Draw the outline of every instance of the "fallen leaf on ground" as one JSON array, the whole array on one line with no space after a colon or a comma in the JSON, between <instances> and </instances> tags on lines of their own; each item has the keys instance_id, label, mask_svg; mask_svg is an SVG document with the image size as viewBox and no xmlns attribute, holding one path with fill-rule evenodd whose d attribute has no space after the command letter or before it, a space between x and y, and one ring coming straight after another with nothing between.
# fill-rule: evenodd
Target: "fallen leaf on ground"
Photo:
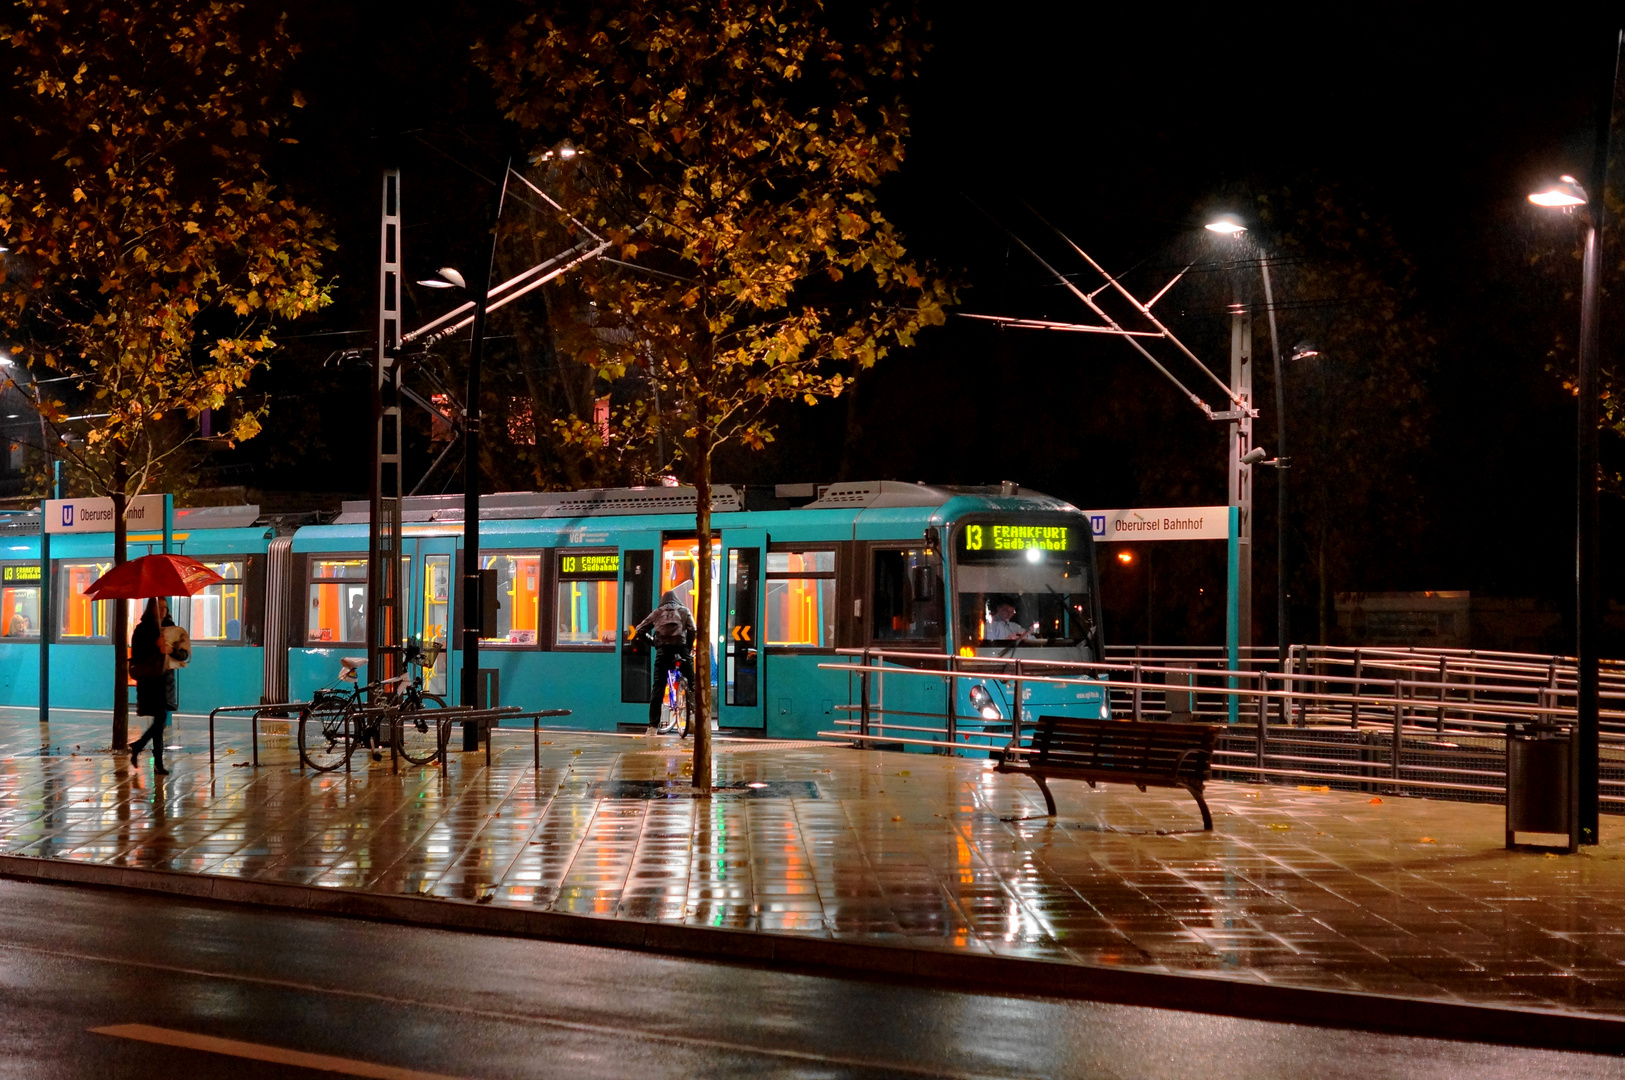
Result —
<instances>
[{"instance_id":1,"label":"fallen leaf on ground","mask_svg":"<svg viewBox=\"0 0 1625 1080\"><path fill-rule=\"evenodd\" d=\"M1292 825L1288 823L1269 823L1268 828L1279 831L1286 831L1291 829Z\"/></svg>"},{"instance_id":2,"label":"fallen leaf on ground","mask_svg":"<svg viewBox=\"0 0 1625 1080\"><path fill-rule=\"evenodd\" d=\"M1432 844L1437 842L1434 838L1425 836L1420 838L1419 843Z\"/></svg>"},{"instance_id":3,"label":"fallen leaf on ground","mask_svg":"<svg viewBox=\"0 0 1625 1080\"><path fill-rule=\"evenodd\" d=\"M1374 797L1368 801L1371 804L1381 804L1383 800L1377 797Z\"/></svg>"},{"instance_id":4,"label":"fallen leaf on ground","mask_svg":"<svg viewBox=\"0 0 1625 1080\"><path fill-rule=\"evenodd\" d=\"M1328 792L1331 790L1329 785L1298 785L1296 790L1308 792Z\"/></svg>"}]
</instances>

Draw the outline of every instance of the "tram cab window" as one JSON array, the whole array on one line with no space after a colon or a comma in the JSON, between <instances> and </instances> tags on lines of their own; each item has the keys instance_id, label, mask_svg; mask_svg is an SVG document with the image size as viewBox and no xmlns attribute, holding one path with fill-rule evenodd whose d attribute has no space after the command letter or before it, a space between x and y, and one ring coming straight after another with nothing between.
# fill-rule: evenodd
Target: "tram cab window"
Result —
<instances>
[{"instance_id":1,"label":"tram cab window","mask_svg":"<svg viewBox=\"0 0 1625 1080\"><path fill-rule=\"evenodd\" d=\"M971 523L958 530L953 571L956 642L962 655L1020 656L1082 662L1098 660L1098 633L1094 617L1094 585L1092 565L1079 527L1070 524Z\"/></svg>"},{"instance_id":2,"label":"tram cab window","mask_svg":"<svg viewBox=\"0 0 1625 1080\"><path fill-rule=\"evenodd\" d=\"M311 557L307 596L308 604L306 640L310 643L329 643L364 644L366 640L367 582L367 562L360 555L348 557Z\"/></svg>"},{"instance_id":3,"label":"tram cab window","mask_svg":"<svg viewBox=\"0 0 1625 1080\"><path fill-rule=\"evenodd\" d=\"M540 609L541 554L504 553L482 554L480 560L481 569L496 570L497 580L498 610L496 614L497 632L495 638L481 638L482 645L514 645L533 646L537 644Z\"/></svg>"},{"instance_id":4,"label":"tram cab window","mask_svg":"<svg viewBox=\"0 0 1625 1080\"><path fill-rule=\"evenodd\" d=\"M40 632L39 608L40 596L40 567L36 564L7 565L0 569L0 635L7 639L38 639Z\"/></svg>"},{"instance_id":5,"label":"tram cab window","mask_svg":"<svg viewBox=\"0 0 1625 1080\"><path fill-rule=\"evenodd\" d=\"M879 642L938 642L943 636L943 610L940 585L940 561L936 554L919 547L906 548L878 548L873 551L872 593L869 617L872 640Z\"/></svg>"},{"instance_id":6,"label":"tram cab window","mask_svg":"<svg viewBox=\"0 0 1625 1080\"><path fill-rule=\"evenodd\" d=\"M769 648L798 649L833 649L836 587L835 552L831 550L775 550L767 553L764 643Z\"/></svg>"},{"instance_id":7,"label":"tram cab window","mask_svg":"<svg viewBox=\"0 0 1625 1080\"><path fill-rule=\"evenodd\" d=\"M190 638L195 642L235 644L243 641L244 609L244 562L239 559L217 559L204 556L198 560L222 578L221 582L206 587L191 597L179 597L171 599L173 620L186 629Z\"/></svg>"},{"instance_id":8,"label":"tram cab window","mask_svg":"<svg viewBox=\"0 0 1625 1080\"><path fill-rule=\"evenodd\" d=\"M620 553L612 551L590 551L576 549L557 553L557 575L555 645L566 648L597 648L612 650L616 644L620 561Z\"/></svg>"}]
</instances>

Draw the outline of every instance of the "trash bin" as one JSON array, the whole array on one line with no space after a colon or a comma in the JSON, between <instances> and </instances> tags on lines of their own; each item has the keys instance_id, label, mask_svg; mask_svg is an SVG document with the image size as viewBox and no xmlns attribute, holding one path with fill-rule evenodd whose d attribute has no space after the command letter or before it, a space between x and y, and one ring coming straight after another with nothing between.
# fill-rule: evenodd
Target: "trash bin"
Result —
<instances>
[{"instance_id":1,"label":"trash bin","mask_svg":"<svg viewBox=\"0 0 1625 1080\"><path fill-rule=\"evenodd\" d=\"M1530 848L1576 850L1571 794L1572 774L1570 729L1536 725L1508 725L1506 757L1506 845L1508 849Z\"/></svg>"}]
</instances>

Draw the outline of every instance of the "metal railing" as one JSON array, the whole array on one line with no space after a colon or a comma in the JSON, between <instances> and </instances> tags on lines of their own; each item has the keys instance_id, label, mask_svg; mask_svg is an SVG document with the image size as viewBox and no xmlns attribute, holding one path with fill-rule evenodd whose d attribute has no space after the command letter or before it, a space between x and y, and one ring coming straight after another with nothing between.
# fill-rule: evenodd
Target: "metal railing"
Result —
<instances>
[{"instance_id":1,"label":"metal railing","mask_svg":"<svg viewBox=\"0 0 1625 1080\"><path fill-rule=\"evenodd\" d=\"M818 733L864 746L887 744L930 748L945 753L1000 753L1033 727L1046 707L1024 704L1029 688L1078 686L1103 690L1117 719L1210 722L1223 726L1214 759L1215 776L1233 779L1312 782L1322 785L1490 801L1505 799L1505 740L1513 733L1569 730L1575 722L1574 682L1521 656L1474 657L1399 650L1300 653L1294 648L1283 671L1260 667L1231 670L1203 662L1167 663L1162 655L1089 663L878 650L838 650L849 660L819 666L849 672L852 698L831 730ZM1601 799L1625 813L1625 682L1624 678L1605 682L1602 692ZM1000 683L1011 715L996 720L958 715L962 681ZM938 710L886 708L885 683L936 679L944 702ZM1232 700L1239 722L1229 723Z\"/></svg>"}]
</instances>

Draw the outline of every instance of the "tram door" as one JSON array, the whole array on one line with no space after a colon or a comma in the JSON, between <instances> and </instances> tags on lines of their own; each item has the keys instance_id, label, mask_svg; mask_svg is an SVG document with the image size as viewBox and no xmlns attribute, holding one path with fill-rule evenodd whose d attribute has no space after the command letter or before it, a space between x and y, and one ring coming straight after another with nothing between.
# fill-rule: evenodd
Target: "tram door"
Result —
<instances>
[{"instance_id":1,"label":"tram door","mask_svg":"<svg viewBox=\"0 0 1625 1080\"><path fill-rule=\"evenodd\" d=\"M718 723L723 728L764 729L766 692L763 660L766 653L760 648L764 569L767 534L761 529L728 529L723 532L722 572L716 588L721 602L721 618L717 621L718 691Z\"/></svg>"},{"instance_id":2,"label":"tram door","mask_svg":"<svg viewBox=\"0 0 1625 1080\"><path fill-rule=\"evenodd\" d=\"M448 692L447 672L452 669L449 650L452 640L450 628L453 606L453 581L456 537L423 537L405 540L402 564L403 639L419 639L426 651L439 644L439 654L434 664L423 671L424 691L443 696Z\"/></svg>"}]
</instances>

